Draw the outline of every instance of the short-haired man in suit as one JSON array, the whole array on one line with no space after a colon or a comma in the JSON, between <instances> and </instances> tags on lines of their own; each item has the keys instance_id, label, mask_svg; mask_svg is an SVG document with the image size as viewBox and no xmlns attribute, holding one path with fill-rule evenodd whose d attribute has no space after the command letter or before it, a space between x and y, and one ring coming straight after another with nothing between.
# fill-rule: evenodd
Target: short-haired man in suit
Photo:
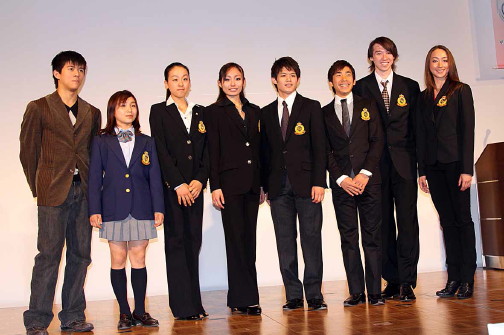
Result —
<instances>
[{"instance_id":1,"label":"short-haired man in suit","mask_svg":"<svg viewBox=\"0 0 504 335\"><path fill-rule=\"evenodd\" d=\"M368 52L371 73L357 82L353 92L357 94L375 100L381 115L384 127L385 137L385 148L380 164L382 183L382 276L388 282L382 294L387 300L399 296L401 301L416 300L413 289L416 285L417 275L417 265L419 257L419 232L417 212L417 164L415 144L415 109L417 97L420 91L418 83L412 79L401 76L395 73L395 62L398 57L397 48L393 41L386 37L378 37L369 43Z\"/></svg>"},{"instance_id":2,"label":"short-haired man in suit","mask_svg":"<svg viewBox=\"0 0 504 335\"><path fill-rule=\"evenodd\" d=\"M262 109L261 129L262 141L261 153L262 157L262 174L264 191L270 200L272 217L274 225L281 272L285 288L287 301L283 308L287 310L297 309L304 307L303 294L303 285L309 310L327 309L321 290L323 269L321 240L322 212L321 202L324 198L326 173L325 142L324 129L320 103L302 96L296 92L300 78L300 71L298 63L290 57L282 57L275 61L271 69L271 80L277 91L279 97ZM303 284L298 277L297 240L296 219L299 219L299 228L305 268Z\"/></svg>"},{"instance_id":3,"label":"short-haired man in suit","mask_svg":"<svg viewBox=\"0 0 504 335\"><path fill-rule=\"evenodd\" d=\"M323 108L323 112L328 145L327 150L328 166L334 206L341 239L341 245L350 295L344 302L344 306L349 307L365 302L366 296L364 292L366 287L368 295L368 300L371 305L383 305L385 301L381 296L381 213L380 200L381 196L379 163L383 148L383 132L379 114L374 101L359 97L351 92L355 82L355 71L351 64L343 60L338 60L328 70L328 81L336 98ZM365 274L362 265L359 244L359 220L365 260Z\"/></svg>"},{"instance_id":4,"label":"short-haired man in suit","mask_svg":"<svg viewBox=\"0 0 504 335\"><path fill-rule=\"evenodd\" d=\"M88 220L87 187L89 164L89 149L92 136L96 135L101 125L101 112L78 96L86 75L86 61L79 53L72 51L63 51L52 59L53 78L56 88L55 92L28 104L21 127L20 140L20 159L33 196L37 198L38 212L38 250L32 275L30 304L28 310L24 312L24 322L28 335L45 335L53 316L52 309L62 250L66 242L67 251L66 258L65 275L62 292L62 309L59 313L62 331L80 332L91 331L93 327L92 323L87 323L84 312L86 304L83 288L88 266L91 262L90 253L92 228Z\"/></svg>"}]
</instances>

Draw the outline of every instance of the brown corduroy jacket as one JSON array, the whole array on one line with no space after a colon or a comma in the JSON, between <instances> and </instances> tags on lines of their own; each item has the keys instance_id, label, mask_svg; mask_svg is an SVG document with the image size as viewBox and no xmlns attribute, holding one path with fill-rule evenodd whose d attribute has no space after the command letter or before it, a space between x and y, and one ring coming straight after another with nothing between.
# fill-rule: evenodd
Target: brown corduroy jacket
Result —
<instances>
[{"instance_id":1,"label":"brown corduroy jacket","mask_svg":"<svg viewBox=\"0 0 504 335\"><path fill-rule=\"evenodd\" d=\"M33 195L37 200L38 206L58 206L64 202L68 194L73 178L75 168L78 168L84 193L87 194L87 186L89 166L89 153L91 140L101 127L101 114L99 110L78 97L78 111L75 126L72 125L69 115L57 91L35 101L30 102L27 106L21 126L20 141L20 158L24 172Z\"/></svg>"}]
</instances>

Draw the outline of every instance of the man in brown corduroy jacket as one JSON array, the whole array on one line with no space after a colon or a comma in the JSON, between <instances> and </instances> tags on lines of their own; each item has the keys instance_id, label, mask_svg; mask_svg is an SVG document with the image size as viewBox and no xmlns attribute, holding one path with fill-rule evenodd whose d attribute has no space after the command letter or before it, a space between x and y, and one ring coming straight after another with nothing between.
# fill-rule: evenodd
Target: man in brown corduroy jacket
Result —
<instances>
[{"instance_id":1,"label":"man in brown corduroy jacket","mask_svg":"<svg viewBox=\"0 0 504 335\"><path fill-rule=\"evenodd\" d=\"M86 322L84 312L86 305L83 287L88 266L91 262L90 251L92 228L88 220L88 207L86 199L90 142L101 126L101 114L99 110L80 98L78 94L83 85L86 73L86 62L82 55L73 51L63 51L52 59L53 78L56 88L55 92L28 104L21 127L20 140L20 159L33 196L37 198L38 212L38 250L32 275L30 304L28 310L24 312L24 322L28 335L45 335L53 317L52 308L62 251L65 243L67 247L65 273L62 295L62 310L58 313L62 330L79 332L92 330L94 325Z\"/></svg>"}]
</instances>

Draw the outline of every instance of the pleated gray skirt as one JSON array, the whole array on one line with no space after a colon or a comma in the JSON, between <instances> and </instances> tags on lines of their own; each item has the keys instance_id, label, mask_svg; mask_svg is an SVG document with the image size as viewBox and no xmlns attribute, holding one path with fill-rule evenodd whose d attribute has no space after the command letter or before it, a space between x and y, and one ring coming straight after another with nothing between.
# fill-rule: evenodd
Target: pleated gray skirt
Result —
<instances>
[{"instance_id":1,"label":"pleated gray skirt","mask_svg":"<svg viewBox=\"0 0 504 335\"><path fill-rule=\"evenodd\" d=\"M103 222L99 237L112 241L130 241L157 238L157 231L154 225L154 220L137 220L130 215L126 219L119 221L115 221Z\"/></svg>"}]
</instances>

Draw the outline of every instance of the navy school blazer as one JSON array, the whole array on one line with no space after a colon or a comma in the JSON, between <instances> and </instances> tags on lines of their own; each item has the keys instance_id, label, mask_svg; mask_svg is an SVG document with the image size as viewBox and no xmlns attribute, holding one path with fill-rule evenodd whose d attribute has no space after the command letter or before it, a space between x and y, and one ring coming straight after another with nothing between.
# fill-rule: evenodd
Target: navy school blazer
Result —
<instances>
[{"instance_id":1,"label":"navy school blazer","mask_svg":"<svg viewBox=\"0 0 504 335\"><path fill-rule=\"evenodd\" d=\"M161 174L154 140L149 136L142 134L136 134L134 147L129 166L126 166L126 162L117 137L109 134L103 134L93 138L91 151L88 196L89 215L101 214L103 222L124 220L130 213L136 220L154 220L154 212L164 213L164 201Z\"/></svg>"}]
</instances>

